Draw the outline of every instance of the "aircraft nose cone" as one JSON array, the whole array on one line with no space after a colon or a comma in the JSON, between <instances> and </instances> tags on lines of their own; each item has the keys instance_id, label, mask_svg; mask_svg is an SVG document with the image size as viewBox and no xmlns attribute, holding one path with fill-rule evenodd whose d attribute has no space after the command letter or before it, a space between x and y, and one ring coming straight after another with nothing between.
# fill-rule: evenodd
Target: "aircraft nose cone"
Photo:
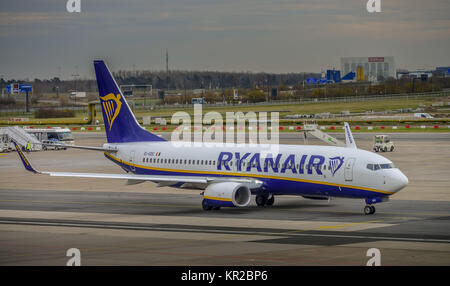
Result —
<instances>
[{"instance_id":1,"label":"aircraft nose cone","mask_svg":"<svg viewBox=\"0 0 450 286\"><path fill-rule=\"evenodd\" d=\"M409 181L408 179L401 171L397 170L398 171L394 173L392 179L392 186L391 188L393 192L397 192L399 191L408 185Z\"/></svg>"}]
</instances>

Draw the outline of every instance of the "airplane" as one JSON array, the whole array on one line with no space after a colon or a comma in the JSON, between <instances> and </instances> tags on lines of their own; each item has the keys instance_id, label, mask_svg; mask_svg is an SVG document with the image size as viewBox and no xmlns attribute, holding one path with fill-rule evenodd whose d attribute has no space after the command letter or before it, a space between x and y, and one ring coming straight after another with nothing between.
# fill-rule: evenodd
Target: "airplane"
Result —
<instances>
[{"instance_id":1,"label":"airplane","mask_svg":"<svg viewBox=\"0 0 450 286\"><path fill-rule=\"evenodd\" d=\"M364 214L371 215L375 213L375 204L388 201L390 196L404 188L408 183L408 178L389 160L378 154L357 148L348 123L344 124L346 139L346 147L295 145L279 145L279 153L262 156L261 145L245 146L245 148L236 144L228 144L221 147L190 149L195 147L174 147L171 142L146 130L140 126L109 69L103 60L95 60L94 65L107 140L103 147L68 145L69 148L79 148L103 152L105 157L124 169L127 174L83 173L40 171L34 168L16 143L16 149L26 170L38 174L63 177L118 179L126 180L126 185L138 184L148 181L154 182L161 186L169 186L177 188L202 189L202 207L204 211L218 210L222 207L248 207L254 194L257 206L273 206L276 196L287 195L297 195L309 199L351 198L365 200Z\"/></svg>"}]
</instances>

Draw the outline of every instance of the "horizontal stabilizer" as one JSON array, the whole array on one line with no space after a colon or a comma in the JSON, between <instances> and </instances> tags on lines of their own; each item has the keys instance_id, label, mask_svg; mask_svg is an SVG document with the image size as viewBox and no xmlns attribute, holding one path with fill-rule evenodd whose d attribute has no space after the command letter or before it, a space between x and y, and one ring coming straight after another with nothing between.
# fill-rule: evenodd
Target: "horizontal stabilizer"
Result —
<instances>
[{"instance_id":1,"label":"horizontal stabilizer","mask_svg":"<svg viewBox=\"0 0 450 286\"><path fill-rule=\"evenodd\" d=\"M54 147L69 148L80 149L96 151L109 152L116 152L119 150L112 148L107 148L91 146L72 145L62 144L50 144L44 143L41 145Z\"/></svg>"}]
</instances>

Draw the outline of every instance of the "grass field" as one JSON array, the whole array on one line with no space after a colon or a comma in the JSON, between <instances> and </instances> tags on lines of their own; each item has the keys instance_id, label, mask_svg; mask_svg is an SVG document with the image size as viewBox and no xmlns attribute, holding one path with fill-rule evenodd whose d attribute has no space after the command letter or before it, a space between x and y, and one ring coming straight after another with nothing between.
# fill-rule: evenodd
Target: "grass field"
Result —
<instances>
[{"instance_id":1,"label":"grass field","mask_svg":"<svg viewBox=\"0 0 450 286\"><path fill-rule=\"evenodd\" d=\"M337 102L331 103L325 102L300 104L296 103L283 105L256 105L250 106L230 105L222 107L204 107L202 112L216 111L222 114L229 112L236 112L240 111L245 113L251 111L255 112L270 111L282 111L279 117L290 114L313 114L326 112L335 113L339 113L345 110L353 113L364 112L368 110L378 111L393 110L404 108L417 108L422 105L430 106L434 99L425 98L427 99L413 99L407 100L403 99L387 100L372 100L360 102ZM178 111L183 111L193 115L193 108L186 109L176 108L164 110L142 111L136 111L136 116L169 116Z\"/></svg>"}]
</instances>

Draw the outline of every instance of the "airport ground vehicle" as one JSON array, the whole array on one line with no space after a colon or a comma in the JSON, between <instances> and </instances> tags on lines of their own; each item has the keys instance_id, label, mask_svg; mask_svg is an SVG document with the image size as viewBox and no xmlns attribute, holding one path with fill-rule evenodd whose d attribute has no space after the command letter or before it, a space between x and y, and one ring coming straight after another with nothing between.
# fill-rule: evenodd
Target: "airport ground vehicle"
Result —
<instances>
[{"instance_id":1,"label":"airport ground vehicle","mask_svg":"<svg viewBox=\"0 0 450 286\"><path fill-rule=\"evenodd\" d=\"M391 153L394 149L394 143L391 139L389 135L375 135L374 140L374 146L373 148L375 152L385 152L390 151Z\"/></svg>"},{"instance_id":2,"label":"airport ground vehicle","mask_svg":"<svg viewBox=\"0 0 450 286\"><path fill-rule=\"evenodd\" d=\"M52 143L50 144L58 143L62 143L66 145L73 145L74 143L74 139L73 135L70 130L66 128L54 127L55 128L39 129L33 128L29 128L23 129L28 133L34 135L40 142L45 143Z\"/></svg>"},{"instance_id":3,"label":"airport ground vehicle","mask_svg":"<svg viewBox=\"0 0 450 286\"><path fill-rule=\"evenodd\" d=\"M427 113L414 113L414 118L423 118L430 119L434 118L434 117Z\"/></svg>"},{"instance_id":4,"label":"airport ground vehicle","mask_svg":"<svg viewBox=\"0 0 450 286\"><path fill-rule=\"evenodd\" d=\"M43 150L65 150L68 148L66 147L58 146L54 145L60 143L60 141L52 139L53 140L43 140L42 142Z\"/></svg>"}]
</instances>

